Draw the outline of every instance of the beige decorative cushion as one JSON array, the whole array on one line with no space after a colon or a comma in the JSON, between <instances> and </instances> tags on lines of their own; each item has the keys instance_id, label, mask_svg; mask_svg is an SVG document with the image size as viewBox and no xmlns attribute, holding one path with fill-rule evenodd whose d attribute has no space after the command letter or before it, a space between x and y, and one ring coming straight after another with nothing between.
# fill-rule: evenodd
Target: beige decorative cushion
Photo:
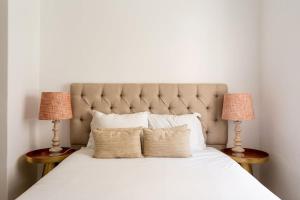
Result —
<instances>
[{"instance_id":1,"label":"beige decorative cushion","mask_svg":"<svg viewBox=\"0 0 300 200\"><path fill-rule=\"evenodd\" d=\"M105 128L103 129L96 129L92 130L93 135L95 143L95 148L94 157L97 158L133 158L142 157L141 148L141 139L140 139L143 129L141 128Z\"/></svg>"},{"instance_id":2,"label":"beige decorative cushion","mask_svg":"<svg viewBox=\"0 0 300 200\"><path fill-rule=\"evenodd\" d=\"M143 138L143 152L144 156L149 157L191 157L190 141L189 139L190 135L190 131L185 124L184 126L180 126L172 128L150 129L144 129Z\"/></svg>"}]
</instances>

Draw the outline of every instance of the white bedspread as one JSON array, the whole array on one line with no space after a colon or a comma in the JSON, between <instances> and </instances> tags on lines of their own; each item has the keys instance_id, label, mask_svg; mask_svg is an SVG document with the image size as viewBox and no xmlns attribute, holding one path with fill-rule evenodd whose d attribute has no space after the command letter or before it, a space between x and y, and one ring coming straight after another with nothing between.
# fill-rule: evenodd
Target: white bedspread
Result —
<instances>
[{"instance_id":1,"label":"white bedspread","mask_svg":"<svg viewBox=\"0 0 300 200\"><path fill-rule=\"evenodd\" d=\"M259 182L228 157L222 153L212 148L207 148L191 158L150 158L128 159L96 159L92 158L93 151L87 148L83 148L65 159L61 164L40 180L22 195L17 200L81 200L90 199L113 200L203 200L274 200L278 198Z\"/></svg>"}]
</instances>

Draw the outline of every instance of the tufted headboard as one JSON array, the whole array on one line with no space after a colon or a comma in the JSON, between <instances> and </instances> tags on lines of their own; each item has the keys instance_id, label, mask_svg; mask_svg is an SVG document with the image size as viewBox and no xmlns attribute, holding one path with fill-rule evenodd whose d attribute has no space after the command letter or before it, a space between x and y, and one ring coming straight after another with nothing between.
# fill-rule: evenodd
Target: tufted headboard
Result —
<instances>
[{"instance_id":1,"label":"tufted headboard","mask_svg":"<svg viewBox=\"0 0 300 200\"><path fill-rule=\"evenodd\" d=\"M73 117L70 124L70 133L71 145L74 147L86 146L88 140L90 131L90 123L92 119L90 110L96 110L105 113L116 113L121 114L148 111L152 113L165 114L177 114L175 115L197 112L202 114L201 121L205 135L207 145L219 148L225 147L227 140L228 128L227 121L223 121L221 117L223 97L224 93L227 93L227 86L224 84L110 84L102 84L95 83L91 84L83 83L76 83L71 85L71 90Z\"/></svg>"}]
</instances>

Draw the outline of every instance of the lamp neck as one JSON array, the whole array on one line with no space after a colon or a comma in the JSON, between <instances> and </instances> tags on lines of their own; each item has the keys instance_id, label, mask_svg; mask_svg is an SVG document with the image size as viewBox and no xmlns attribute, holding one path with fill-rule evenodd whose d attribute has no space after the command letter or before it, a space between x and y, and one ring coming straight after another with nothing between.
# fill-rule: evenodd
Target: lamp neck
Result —
<instances>
[{"instance_id":1,"label":"lamp neck","mask_svg":"<svg viewBox=\"0 0 300 200\"><path fill-rule=\"evenodd\" d=\"M57 123L61 121L62 120L52 120L52 123Z\"/></svg>"}]
</instances>

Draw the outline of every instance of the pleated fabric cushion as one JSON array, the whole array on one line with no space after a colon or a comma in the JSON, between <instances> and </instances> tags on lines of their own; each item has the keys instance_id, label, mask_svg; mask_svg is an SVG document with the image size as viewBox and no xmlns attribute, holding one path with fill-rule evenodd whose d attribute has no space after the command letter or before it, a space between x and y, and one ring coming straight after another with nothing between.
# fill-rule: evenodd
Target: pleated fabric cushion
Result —
<instances>
[{"instance_id":1,"label":"pleated fabric cushion","mask_svg":"<svg viewBox=\"0 0 300 200\"><path fill-rule=\"evenodd\" d=\"M143 153L145 157L191 157L190 138L190 131L185 124L184 126L179 126L171 128L149 129L144 129L143 134Z\"/></svg>"},{"instance_id":2,"label":"pleated fabric cushion","mask_svg":"<svg viewBox=\"0 0 300 200\"><path fill-rule=\"evenodd\" d=\"M96 129L92 130L93 135L95 143L95 147L94 158L135 158L142 157L141 148L141 135L143 131L142 127L138 128L112 128Z\"/></svg>"}]
</instances>

